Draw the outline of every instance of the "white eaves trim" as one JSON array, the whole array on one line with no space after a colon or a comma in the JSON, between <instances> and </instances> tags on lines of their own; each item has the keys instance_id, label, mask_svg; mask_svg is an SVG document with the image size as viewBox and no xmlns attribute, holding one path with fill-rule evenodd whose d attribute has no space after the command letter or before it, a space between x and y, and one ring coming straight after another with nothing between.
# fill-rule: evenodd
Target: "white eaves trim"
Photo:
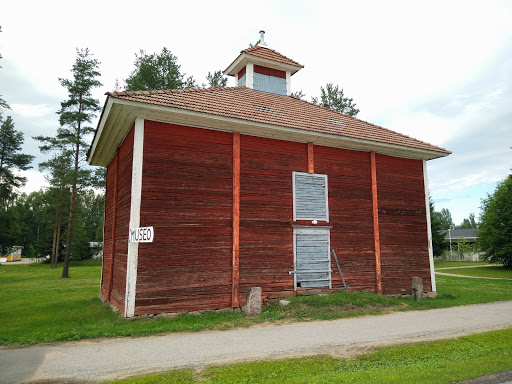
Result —
<instances>
[{"instance_id":1,"label":"white eaves trim","mask_svg":"<svg viewBox=\"0 0 512 384\"><path fill-rule=\"evenodd\" d=\"M106 118L109 114L114 103L113 98L109 96L107 96L105 107L101 114L100 119L97 130L94 137L90 148L88 153L87 160L88 164L92 163L91 162L91 155L95 152L99 137L101 137L105 124Z\"/></svg>"},{"instance_id":2,"label":"white eaves trim","mask_svg":"<svg viewBox=\"0 0 512 384\"><path fill-rule=\"evenodd\" d=\"M100 159L96 153L99 149L98 144L105 132L105 128L112 110L118 107L125 107L130 116L126 115L124 121L124 129L119 128L118 134L126 135L132 127L136 117L140 117L149 120L182 125L199 128L229 132L236 131L246 135L305 143L310 142L316 145L367 152L372 151L382 154L420 160L428 160L446 156L449 154L439 152L367 140L332 134L316 132L241 119L188 110L109 97L103 114L99 123L97 132L94 138L89 155L87 160L89 164L107 166L114 154L102 155ZM122 142L123 137L117 141ZM121 119L117 118L116 123Z\"/></svg>"}]
</instances>

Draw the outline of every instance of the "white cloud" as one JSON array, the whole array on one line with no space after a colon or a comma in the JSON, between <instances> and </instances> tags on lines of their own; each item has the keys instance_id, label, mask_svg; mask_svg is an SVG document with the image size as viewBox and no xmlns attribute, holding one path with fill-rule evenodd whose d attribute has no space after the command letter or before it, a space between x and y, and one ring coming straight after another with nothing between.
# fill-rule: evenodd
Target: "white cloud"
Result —
<instances>
[{"instance_id":1,"label":"white cloud","mask_svg":"<svg viewBox=\"0 0 512 384\"><path fill-rule=\"evenodd\" d=\"M41 188L45 188L49 187L49 183L46 180L44 174L37 171L33 169L29 170L21 171L17 173L22 176L27 178L27 183L23 187L19 189L20 192L29 194L29 193L40 190Z\"/></svg>"},{"instance_id":2,"label":"white cloud","mask_svg":"<svg viewBox=\"0 0 512 384\"><path fill-rule=\"evenodd\" d=\"M512 109L512 85L509 80L512 69L512 4L508 1L433 0L428 2L412 2L408 0L372 1L281 1L261 0L257 6L228 0L221 4L209 1L172 2L155 1L142 8L134 1L109 1L91 0L86 8L80 9L80 20L100 27L85 28L69 15L78 9L67 1L50 0L45 2L31 2L29 13L25 3L10 1L2 9L3 23L0 50L3 56L0 80L2 97L12 105L16 128L23 131L26 139L24 151L38 156L37 145L30 136L53 134L58 126L56 112L67 94L57 79L70 77L76 47L89 47L101 64L103 87L94 91L94 96L104 102L103 93L112 89L116 78L122 82L133 69L134 53L140 49L159 53L164 45L177 56L183 71L201 83L207 72L225 68L249 43L257 41L259 29L264 29L269 46L306 66L292 80L293 91L303 90L310 97L319 95L321 85L331 82L339 85L361 110L359 118L452 150L453 156L429 162L430 185L434 194L471 192L474 196L482 192L479 188L502 179L512 167ZM467 201L469 214L475 207L464 197L450 196L451 204ZM29 178L34 187L44 182L33 169ZM137 20L133 27L121 27L130 20Z\"/></svg>"},{"instance_id":3,"label":"white cloud","mask_svg":"<svg viewBox=\"0 0 512 384\"><path fill-rule=\"evenodd\" d=\"M34 105L30 104L10 104L11 108L13 112L18 114L23 115L28 118L35 118L44 116L53 113L53 108L45 104L38 104Z\"/></svg>"}]
</instances>

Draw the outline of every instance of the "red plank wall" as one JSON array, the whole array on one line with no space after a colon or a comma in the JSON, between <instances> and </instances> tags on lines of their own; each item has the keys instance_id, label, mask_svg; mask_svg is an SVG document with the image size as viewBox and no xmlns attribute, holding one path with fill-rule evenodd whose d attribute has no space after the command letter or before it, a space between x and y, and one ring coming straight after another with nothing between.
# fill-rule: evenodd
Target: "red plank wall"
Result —
<instances>
[{"instance_id":1,"label":"red plank wall","mask_svg":"<svg viewBox=\"0 0 512 384\"><path fill-rule=\"evenodd\" d=\"M231 308L232 212L232 134L228 133L146 121L144 127L144 148L140 226L154 226L154 243L139 243L135 314L197 310L211 308Z\"/></svg>"},{"instance_id":2,"label":"red plank wall","mask_svg":"<svg viewBox=\"0 0 512 384\"><path fill-rule=\"evenodd\" d=\"M288 273L293 270L293 206L292 171L307 172L306 144L289 142L241 135L240 144L240 291L241 302L243 306L247 287L261 286L264 299L294 294L293 276Z\"/></svg>"},{"instance_id":3,"label":"red plank wall","mask_svg":"<svg viewBox=\"0 0 512 384\"><path fill-rule=\"evenodd\" d=\"M401 291L410 292L412 276L418 276L422 278L425 291L431 291L431 281L429 263L426 214L423 172L423 165L421 160L414 160L404 159L376 154L376 161L380 235L381 247L382 283L384 294L395 294Z\"/></svg>"},{"instance_id":4,"label":"red plank wall","mask_svg":"<svg viewBox=\"0 0 512 384\"><path fill-rule=\"evenodd\" d=\"M364 291L375 291L375 262L373 230L370 161L369 153L318 146L314 146L314 163L315 173L328 174L329 215L331 228L331 249L335 250L345 279L351 290ZM332 288L342 288L343 284L331 251Z\"/></svg>"},{"instance_id":5,"label":"red plank wall","mask_svg":"<svg viewBox=\"0 0 512 384\"><path fill-rule=\"evenodd\" d=\"M229 133L155 122L146 120L144 124L144 143L140 227L154 226L156 240L152 243L139 243L135 311L135 315L231 307L233 253L233 134ZM308 172L308 144L240 135L240 155L239 304L244 305L246 288L261 286L264 300L295 294L292 275L287 272L293 270L293 225L311 225L311 222L293 222L292 171ZM427 291L430 285L422 162L376 154L376 164L383 293L396 294L403 290L409 291L413 275L422 277ZM331 247L336 251L344 277L353 291L375 291L375 251L372 210L372 185L369 153L313 145L312 165L315 173L328 175L330 223L318 223L331 226ZM123 311L126 285L126 264L130 210L133 137L133 128L107 169L104 258L101 291L107 298L110 279L111 248L115 249L111 302ZM341 288L342 284L335 262L332 257L332 288ZM113 248L111 243L114 210L116 242ZM113 194L117 172L117 195Z\"/></svg>"},{"instance_id":6,"label":"red plank wall","mask_svg":"<svg viewBox=\"0 0 512 384\"><path fill-rule=\"evenodd\" d=\"M102 277L100 293L109 301L109 292L111 279L112 243L112 229L114 217L114 196L116 192L115 183L117 175L117 163L118 153L117 153L107 168L105 199L105 210L104 233L104 246L102 264Z\"/></svg>"},{"instance_id":7,"label":"red plank wall","mask_svg":"<svg viewBox=\"0 0 512 384\"><path fill-rule=\"evenodd\" d=\"M124 312L124 305L126 285L126 267L131 198L132 162L134 133L133 128L124 141L118 149L114 158L111 162L107 169L107 179L104 238L104 249L101 293L108 298L109 294L109 286L111 286L110 299L112 303L119 309ZM113 274L110 268L112 260L112 223L114 210L115 182L116 171L117 173L117 194L115 226L115 236ZM119 170L115 169L117 164L119 164ZM112 281L109 280L112 275Z\"/></svg>"}]
</instances>

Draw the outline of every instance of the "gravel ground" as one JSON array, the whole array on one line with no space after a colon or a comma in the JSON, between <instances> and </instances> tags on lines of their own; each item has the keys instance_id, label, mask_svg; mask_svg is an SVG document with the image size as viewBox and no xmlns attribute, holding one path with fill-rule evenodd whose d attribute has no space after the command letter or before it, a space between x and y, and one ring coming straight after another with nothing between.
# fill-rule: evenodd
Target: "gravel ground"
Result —
<instances>
[{"instance_id":1,"label":"gravel ground","mask_svg":"<svg viewBox=\"0 0 512 384\"><path fill-rule=\"evenodd\" d=\"M35 382L82 382L106 380L175 368L200 367L211 364L322 354L330 354L338 356L353 356L367 351L369 347L448 338L491 330L512 327L512 301L414 312L402 312L376 316L274 326L264 326L224 331L207 331L195 333L178 333L140 338L127 338L92 340L18 348L0 348L0 383Z\"/></svg>"}]
</instances>

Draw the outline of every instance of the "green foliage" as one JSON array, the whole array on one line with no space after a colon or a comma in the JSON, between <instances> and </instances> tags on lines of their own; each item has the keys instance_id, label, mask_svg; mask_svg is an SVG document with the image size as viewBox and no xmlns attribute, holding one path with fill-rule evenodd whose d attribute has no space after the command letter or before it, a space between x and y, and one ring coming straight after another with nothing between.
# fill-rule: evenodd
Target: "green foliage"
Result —
<instances>
[{"instance_id":1,"label":"green foliage","mask_svg":"<svg viewBox=\"0 0 512 384\"><path fill-rule=\"evenodd\" d=\"M293 92L292 91L291 96L293 96L297 98L302 99L307 95L303 93L302 90L298 90L300 91Z\"/></svg>"},{"instance_id":2,"label":"green foliage","mask_svg":"<svg viewBox=\"0 0 512 384\"><path fill-rule=\"evenodd\" d=\"M440 212L438 212L434 211L431 217L434 218L440 223L440 227L442 230L455 229L455 225L452 218L450 211L446 208L442 208Z\"/></svg>"},{"instance_id":3,"label":"green foliage","mask_svg":"<svg viewBox=\"0 0 512 384\"><path fill-rule=\"evenodd\" d=\"M220 71L215 71L212 75L209 71L207 77L208 84L208 87L213 88L226 87L228 79L227 78L223 76L222 72L219 70Z\"/></svg>"},{"instance_id":4,"label":"green foliage","mask_svg":"<svg viewBox=\"0 0 512 384\"><path fill-rule=\"evenodd\" d=\"M70 256L73 245L73 229L77 196L77 190L81 187L85 187L91 185L91 170L80 166L85 161L90 135L94 132L94 128L88 125L96 114L101 108L98 100L92 97L92 89L102 85L96 78L101 75L98 69L99 63L87 49L77 49L77 57L71 71L73 75L72 79L60 79L61 85L68 90L68 99L60 103L62 108L58 111L60 126L55 137L43 136L34 137L43 144L39 147L42 152L56 151L58 159L64 161L69 158L72 165L69 173L66 177L65 183L69 178L72 191L71 194L66 236L66 250L62 277L68 277L68 269Z\"/></svg>"},{"instance_id":5,"label":"green foliage","mask_svg":"<svg viewBox=\"0 0 512 384\"><path fill-rule=\"evenodd\" d=\"M0 327L0 345L28 344L98 337L143 336L164 332L198 331L208 329L227 329L261 323L283 323L352 317L396 311L419 310L489 302L501 300L512 300L512 281L474 279L444 276L437 276L438 298L414 302L410 299L381 296L370 293L349 293L341 292L325 296L305 296L292 298L290 306L282 307L276 304L265 305L259 317L248 317L239 312L229 313L208 312L201 315L183 314L175 318L136 318L127 322L98 299L98 285L101 274L101 261L87 260L73 264L73 279L59 279L60 268L52 269L47 265L39 264L12 266L0 269L0 280L2 284L2 304L0 308L0 324L8 323L10 327Z\"/></svg>"},{"instance_id":6,"label":"green foliage","mask_svg":"<svg viewBox=\"0 0 512 384\"><path fill-rule=\"evenodd\" d=\"M30 164L34 156L20 153L22 144L24 140L23 133L15 130L13 119L9 116L4 120L0 114L0 221L1 225L0 236L0 254L6 254L10 252L12 246L19 245L19 239L23 232L22 226L20 225L18 213L13 207L17 194L16 189L24 185L27 179L16 174L15 171L20 170L26 170L31 168Z\"/></svg>"},{"instance_id":7,"label":"green foliage","mask_svg":"<svg viewBox=\"0 0 512 384\"><path fill-rule=\"evenodd\" d=\"M350 358L340 358L329 356L302 357L273 361L260 361L227 365L214 365L202 370L183 369L117 380L108 383L224 383L262 383L267 384L300 383L451 383L512 369L512 329L507 329L445 340L426 342L409 345L376 348L374 351Z\"/></svg>"},{"instance_id":8,"label":"green foliage","mask_svg":"<svg viewBox=\"0 0 512 384\"><path fill-rule=\"evenodd\" d=\"M482 201L480 218L481 218L479 234L479 246L485 252L484 257L487 261L500 262L505 266L512 268L512 175L509 175L505 180L499 183L493 194Z\"/></svg>"},{"instance_id":9,"label":"green foliage","mask_svg":"<svg viewBox=\"0 0 512 384\"><path fill-rule=\"evenodd\" d=\"M17 220L21 230L16 242L23 247L23 257L32 257L45 256L51 254L52 236L52 227L53 211L51 205L51 192L41 190L30 193L29 195L23 194L16 200L12 210L16 212Z\"/></svg>"},{"instance_id":10,"label":"green foliage","mask_svg":"<svg viewBox=\"0 0 512 384\"><path fill-rule=\"evenodd\" d=\"M92 258L92 250L90 246L86 227L82 216L82 212L79 207L74 218L73 233L73 241L71 244L70 256L70 260L77 261Z\"/></svg>"},{"instance_id":11,"label":"green foliage","mask_svg":"<svg viewBox=\"0 0 512 384\"><path fill-rule=\"evenodd\" d=\"M81 194L79 198L79 205L83 220L86 236L88 242L103 242L104 209L105 199L104 194L97 194L92 190L88 190Z\"/></svg>"},{"instance_id":12,"label":"green foliage","mask_svg":"<svg viewBox=\"0 0 512 384\"><path fill-rule=\"evenodd\" d=\"M339 89L338 85L334 86L332 83L328 83L325 88L321 86L321 92L320 105L350 116L356 117L359 112L352 98L345 97L343 89ZM318 104L318 99L313 96L312 101L314 104Z\"/></svg>"},{"instance_id":13,"label":"green foliage","mask_svg":"<svg viewBox=\"0 0 512 384\"><path fill-rule=\"evenodd\" d=\"M469 216L469 218L464 218L462 223L459 225L455 227L458 229L471 229L478 228L478 225L475 219L475 217L474 213L470 213Z\"/></svg>"},{"instance_id":14,"label":"green foliage","mask_svg":"<svg viewBox=\"0 0 512 384\"><path fill-rule=\"evenodd\" d=\"M9 116L4 120L0 115L0 206L0 210L5 210L7 206L13 199L16 188L23 186L26 182L26 178L15 174L16 170L26 170L31 168L30 164L35 156L20 153L22 145L24 141L23 133L15 130L13 119Z\"/></svg>"},{"instance_id":15,"label":"green foliage","mask_svg":"<svg viewBox=\"0 0 512 384\"><path fill-rule=\"evenodd\" d=\"M16 210L10 207L4 210L0 210L0 221L1 225L0 236L0 256L8 254L11 252L12 246L19 245L19 239L23 232L18 217Z\"/></svg>"},{"instance_id":16,"label":"green foliage","mask_svg":"<svg viewBox=\"0 0 512 384\"><path fill-rule=\"evenodd\" d=\"M255 43L255 44L250 43L249 46L249 48L255 47L259 45L261 41L259 38Z\"/></svg>"},{"instance_id":17,"label":"green foliage","mask_svg":"<svg viewBox=\"0 0 512 384\"><path fill-rule=\"evenodd\" d=\"M457 253L460 255L462 255L466 253L469 253L473 251L473 246L469 243L468 243L464 237L461 237L458 242L457 245Z\"/></svg>"},{"instance_id":18,"label":"green foliage","mask_svg":"<svg viewBox=\"0 0 512 384\"><path fill-rule=\"evenodd\" d=\"M24 246L23 257L30 257L51 256L52 266L55 268L65 249L63 241L66 237L67 217L71 194L68 185L61 189L56 186L52 186L46 190L35 191L28 195L22 194L15 202L9 212L10 216L5 220L6 226L12 221L16 226L10 233L14 233L16 245ZM71 260L82 260L91 257L96 250L90 248L89 242L102 242L104 211L104 195L89 190L79 193L74 224L74 233L70 256Z\"/></svg>"},{"instance_id":19,"label":"green foliage","mask_svg":"<svg viewBox=\"0 0 512 384\"><path fill-rule=\"evenodd\" d=\"M485 265L489 265L489 262L481 261L474 262L472 261L444 261L436 260L434 261L435 269L437 270L441 268L457 267L466 266L474 266Z\"/></svg>"},{"instance_id":20,"label":"green foliage","mask_svg":"<svg viewBox=\"0 0 512 384\"><path fill-rule=\"evenodd\" d=\"M441 256L443 252L443 245L444 235L441 231L443 230L445 225L442 221L442 217L439 213L435 211L435 206L433 200L429 194L429 201L431 221L431 232L432 236L433 256Z\"/></svg>"},{"instance_id":21,"label":"green foliage","mask_svg":"<svg viewBox=\"0 0 512 384\"><path fill-rule=\"evenodd\" d=\"M96 79L101 73L98 71L99 61L93 58L89 50L87 49L77 49L77 57L71 71L73 76L72 80L59 78L60 84L68 90L68 99L60 103L62 108L58 111L60 127L57 130L57 136L38 136L33 138L43 143L39 148L44 154L54 150L67 155L75 159L77 155L80 162L85 158L90 138L89 136L94 133L94 128L86 124L91 123L95 113L101 110L99 100L92 98L92 89L103 85ZM72 179L78 179L78 175L74 174ZM77 173L78 169L74 171Z\"/></svg>"},{"instance_id":22,"label":"green foliage","mask_svg":"<svg viewBox=\"0 0 512 384\"><path fill-rule=\"evenodd\" d=\"M508 268L504 268L501 264L497 266L494 266L462 268L459 267L451 269L449 268L443 269L442 272L463 276L468 276L483 277L505 279L512 279L512 269Z\"/></svg>"},{"instance_id":23,"label":"green foliage","mask_svg":"<svg viewBox=\"0 0 512 384\"><path fill-rule=\"evenodd\" d=\"M165 46L160 54L146 54L144 50L140 50L139 54L135 54L136 58L134 63L135 69L125 81L127 91L171 89L193 88L197 87L195 81L191 76L185 79L185 74L181 72L181 67L177 62L177 57L172 54Z\"/></svg>"}]
</instances>

